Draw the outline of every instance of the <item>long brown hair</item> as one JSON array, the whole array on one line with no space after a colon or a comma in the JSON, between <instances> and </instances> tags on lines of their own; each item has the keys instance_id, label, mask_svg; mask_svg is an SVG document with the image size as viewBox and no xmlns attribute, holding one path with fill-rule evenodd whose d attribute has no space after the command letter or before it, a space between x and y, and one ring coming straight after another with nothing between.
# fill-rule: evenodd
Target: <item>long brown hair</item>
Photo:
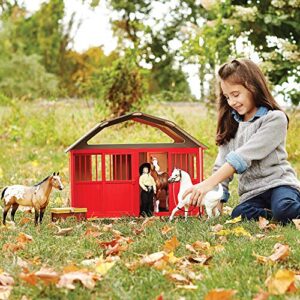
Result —
<instances>
[{"instance_id":1,"label":"long brown hair","mask_svg":"<svg viewBox=\"0 0 300 300\"><path fill-rule=\"evenodd\" d=\"M217 146L227 143L232 138L234 138L238 128L238 122L234 120L231 113L232 109L229 105L226 98L223 93L220 84L220 80L228 80L231 82L242 85L252 93L253 98L256 107L264 106L271 110L282 110L271 94L264 76L258 66L249 59L235 59L230 62L223 64L218 71L219 81L218 88L219 86L218 107L218 119L216 141Z\"/></svg>"}]
</instances>

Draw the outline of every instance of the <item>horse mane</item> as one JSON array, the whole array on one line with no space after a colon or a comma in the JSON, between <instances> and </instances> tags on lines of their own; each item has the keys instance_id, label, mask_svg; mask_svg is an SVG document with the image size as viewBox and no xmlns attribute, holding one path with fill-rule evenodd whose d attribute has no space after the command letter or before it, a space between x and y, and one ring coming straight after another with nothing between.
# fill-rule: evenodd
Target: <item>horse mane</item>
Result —
<instances>
[{"instance_id":1,"label":"horse mane","mask_svg":"<svg viewBox=\"0 0 300 300\"><path fill-rule=\"evenodd\" d=\"M38 183L34 185L35 187L40 185L44 182L49 179L50 176L47 176L47 177L43 179L43 180Z\"/></svg>"}]
</instances>

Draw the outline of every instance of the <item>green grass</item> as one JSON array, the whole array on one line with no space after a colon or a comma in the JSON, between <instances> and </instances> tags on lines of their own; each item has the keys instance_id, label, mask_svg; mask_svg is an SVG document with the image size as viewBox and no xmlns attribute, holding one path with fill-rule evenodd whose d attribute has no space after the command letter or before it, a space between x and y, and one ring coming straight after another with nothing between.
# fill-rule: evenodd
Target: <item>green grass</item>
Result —
<instances>
[{"instance_id":1,"label":"green grass","mask_svg":"<svg viewBox=\"0 0 300 300\"><path fill-rule=\"evenodd\" d=\"M157 220L146 228L144 234L136 236L128 225L131 219L109 220L98 220L93 222L101 226L113 222L113 228L132 238L134 242L121 254L121 258L96 286L93 290L89 291L78 284L74 291L59 289L52 285L48 286L40 282L35 286L31 286L18 277L22 269L15 263L17 256L30 263L30 271L37 271L43 266L51 267L60 273L66 265L75 264L79 266L82 259L100 257L104 251L93 237L84 235L86 230L90 225L90 221L76 228L77 223L70 219L60 226L74 228L70 235L60 237L55 235L56 228L49 226L50 218L48 209L42 226L39 230L33 226L33 221L24 225L17 224L24 215L17 211L16 220L17 225L15 229L1 227L0 249L7 243L14 243L19 231L33 236L33 242L27 244L25 249L14 253L6 250L2 250L0 269L12 275L16 281L10 299L20 299L24 294L29 299L154 299L162 293L165 299L178 299L182 297L189 299L202 299L209 290L216 288L234 289L238 291L235 299L252 299L260 288L266 290L265 281L268 276L281 268L299 271L300 253L299 247L300 233L291 225L284 227L279 226L262 240L256 238L240 237L229 235L223 245L225 249L220 253L212 252L213 257L207 266L193 266L194 271L203 274L203 280L194 282L198 287L197 291L180 289L161 272L152 267L142 266L131 272L124 264L141 259L141 255L148 254L162 250L165 241L176 235L180 243L174 254L179 258L190 254L184 246L198 240L210 242L212 246L220 244L220 239L211 232L211 225L218 223L223 224L228 217L206 222L191 217L187 223L177 218L172 231L165 236L161 234L161 228L166 225L165 219ZM0 107L0 188L10 184L34 184L54 171L60 171L63 175L66 188L62 193L56 191L52 193L50 206L55 207L62 206L68 202L69 190L68 155L63 152L72 143L97 123L104 119L103 110L95 108L91 102L70 100L58 102L16 103L12 106ZM207 112L202 106L174 106L153 104L144 111L172 120L209 147L205 155L205 175L209 177L217 151L214 140L216 118L214 114ZM298 138L300 134L299 114L293 113L291 117L287 147L291 163L299 174L300 168ZM144 130L142 126L137 130L130 126L119 130L115 136L112 131L105 133L103 137L108 142L116 140L120 135L130 135L132 141L151 140L155 141L163 138L153 130ZM266 256L270 255L276 242L287 243L291 248L291 253L287 261L268 266L257 263L253 253ZM262 232L255 222L245 222L224 226L231 228L242 226L253 235ZM231 184L232 196L229 206L233 206L238 202L236 180ZM269 297L269 299L300 299L300 292L288 295ZM102 240L110 240L114 237L111 232L105 232L97 239ZM137 220L139 225L143 220Z\"/></svg>"}]
</instances>

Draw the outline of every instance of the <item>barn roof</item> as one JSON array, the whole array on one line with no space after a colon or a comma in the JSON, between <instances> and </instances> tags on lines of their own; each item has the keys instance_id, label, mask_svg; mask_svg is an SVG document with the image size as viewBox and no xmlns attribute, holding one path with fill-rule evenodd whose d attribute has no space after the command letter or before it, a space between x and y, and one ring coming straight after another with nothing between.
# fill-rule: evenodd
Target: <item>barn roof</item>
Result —
<instances>
[{"instance_id":1,"label":"barn roof","mask_svg":"<svg viewBox=\"0 0 300 300\"><path fill-rule=\"evenodd\" d=\"M103 121L98 124L64 151L67 152L76 149L101 148L111 148L116 147L121 148L125 148L129 146L128 144L90 145L88 143L89 140L105 128L124 122L131 120L152 126L158 128L172 139L174 140L174 143L163 143L158 144L154 143L152 145L153 148L162 147L178 147L182 148L191 147L200 147L206 149L207 147L171 121L140 112L134 112L125 115L108 120ZM150 148L151 148L150 144L130 144L130 147L140 148L144 146Z\"/></svg>"}]
</instances>

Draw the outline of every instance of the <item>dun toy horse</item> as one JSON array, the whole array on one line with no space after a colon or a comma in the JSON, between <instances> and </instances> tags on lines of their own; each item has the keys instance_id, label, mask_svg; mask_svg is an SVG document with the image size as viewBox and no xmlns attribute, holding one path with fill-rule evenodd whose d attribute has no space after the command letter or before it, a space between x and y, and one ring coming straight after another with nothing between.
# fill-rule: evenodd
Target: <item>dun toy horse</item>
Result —
<instances>
[{"instance_id":1,"label":"dun toy horse","mask_svg":"<svg viewBox=\"0 0 300 300\"><path fill-rule=\"evenodd\" d=\"M167 199L168 189L168 173L166 172L160 172L160 169L157 158L153 157L151 157L151 169L150 173L153 178L154 178L156 185L157 192L155 198L155 212L159 212L159 205L161 200L165 198L165 202L164 205L166 210L168 210L168 203Z\"/></svg>"},{"instance_id":2,"label":"dun toy horse","mask_svg":"<svg viewBox=\"0 0 300 300\"><path fill-rule=\"evenodd\" d=\"M14 185L6 187L3 191L1 196L1 200L4 199L3 224L5 225L6 221L6 217L10 207L12 207L11 214L11 220L14 221L14 216L19 206L20 205L33 207L35 211L35 226L38 222L42 223L44 212L49 202L49 197L53 187L57 189L62 190L64 187L61 181L61 179L58 172L57 174L53 173L52 175L47 177L43 180L33 186Z\"/></svg>"},{"instance_id":3,"label":"dun toy horse","mask_svg":"<svg viewBox=\"0 0 300 300\"><path fill-rule=\"evenodd\" d=\"M173 210L168 221L172 221L176 212L184 207L185 216L185 220L187 220L188 211L190 202L190 198L191 194L190 194L184 199L181 199L185 191L189 188L193 186L190 176L188 173L180 169L174 168L172 174L168 180L169 183L180 182L180 187L178 195L178 204ZM202 203L205 207L208 218L216 217L220 215L220 213L217 206L223 194L223 188L220 183L217 190L212 190L207 193L204 197Z\"/></svg>"}]
</instances>

